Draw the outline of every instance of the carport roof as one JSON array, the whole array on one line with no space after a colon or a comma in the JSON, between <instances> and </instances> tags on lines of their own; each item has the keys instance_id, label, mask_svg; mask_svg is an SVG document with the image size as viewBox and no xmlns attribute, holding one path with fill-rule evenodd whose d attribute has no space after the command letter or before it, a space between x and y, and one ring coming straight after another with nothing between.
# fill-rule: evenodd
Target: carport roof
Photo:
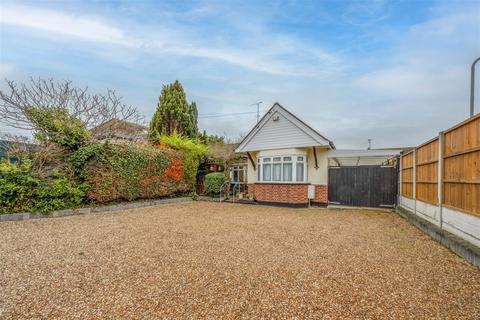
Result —
<instances>
[{"instance_id":1,"label":"carport roof","mask_svg":"<svg viewBox=\"0 0 480 320\"><path fill-rule=\"evenodd\" d=\"M395 148L391 149L381 149L359 150L331 150L328 154L328 158L333 160L338 166L348 166L371 165L382 165L388 160L399 155L403 148Z\"/></svg>"}]
</instances>

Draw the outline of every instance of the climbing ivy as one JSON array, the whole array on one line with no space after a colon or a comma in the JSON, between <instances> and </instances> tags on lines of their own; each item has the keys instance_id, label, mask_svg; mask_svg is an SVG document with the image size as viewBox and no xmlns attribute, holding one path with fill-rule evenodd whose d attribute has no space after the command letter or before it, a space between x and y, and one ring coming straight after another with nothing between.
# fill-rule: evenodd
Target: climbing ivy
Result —
<instances>
[{"instance_id":1,"label":"climbing ivy","mask_svg":"<svg viewBox=\"0 0 480 320\"><path fill-rule=\"evenodd\" d=\"M133 200L143 198L165 197L189 191L192 185L185 180L184 163L185 158L182 152L167 148L155 147L127 143L123 144L104 144L90 145L80 149L70 158L77 171L81 171L85 181L90 187L86 194L89 199L98 202L107 202L117 200Z\"/></svg>"}]
</instances>

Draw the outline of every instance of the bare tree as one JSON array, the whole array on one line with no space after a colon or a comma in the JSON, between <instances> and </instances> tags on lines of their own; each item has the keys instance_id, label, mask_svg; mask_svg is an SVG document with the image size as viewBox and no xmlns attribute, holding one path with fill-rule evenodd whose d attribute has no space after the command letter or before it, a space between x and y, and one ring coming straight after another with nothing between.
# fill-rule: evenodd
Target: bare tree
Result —
<instances>
[{"instance_id":1,"label":"bare tree","mask_svg":"<svg viewBox=\"0 0 480 320\"><path fill-rule=\"evenodd\" d=\"M6 91L0 91L0 121L14 128L30 130L35 129L28 116L28 109L35 108L46 111L53 108L62 108L66 110L69 115L82 121L88 128L92 128L102 123L111 119L117 119L135 122L139 122L142 118L136 108L123 103L113 90L107 90L107 94L92 94L88 93L88 87L82 88L73 86L71 81L54 82L53 79L31 78L29 83L15 83L14 81L6 80Z\"/></svg>"},{"instance_id":2,"label":"bare tree","mask_svg":"<svg viewBox=\"0 0 480 320\"><path fill-rule=\"evenodd\" d=\"M234 151L235 149L235 145L226 143L223 141L216 141L208 144L209 156L210 159L215 161L221 164L224 168L225 174L229 169L231 162L235 159L236 155Z\"/></svg>"}]
</instances>

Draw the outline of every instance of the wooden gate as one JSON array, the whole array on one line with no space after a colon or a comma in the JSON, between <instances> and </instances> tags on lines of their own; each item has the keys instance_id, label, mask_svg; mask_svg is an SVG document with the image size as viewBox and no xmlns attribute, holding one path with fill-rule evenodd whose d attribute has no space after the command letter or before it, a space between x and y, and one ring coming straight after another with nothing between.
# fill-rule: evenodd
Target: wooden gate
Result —
<instances>
[{"instance_id":1,"label":"wooden gate","mask_svg":"<svg viewBox=\"0 0 480 320\"><path fill-rule=\"evenodd\" d=\"M396 205L398 172L396 167L392 166L344 166L342 167L329 167L328 184L328 193L329 203L333 204L351 206L374 207L392 207Z\"/></svg>"}]
</instances>

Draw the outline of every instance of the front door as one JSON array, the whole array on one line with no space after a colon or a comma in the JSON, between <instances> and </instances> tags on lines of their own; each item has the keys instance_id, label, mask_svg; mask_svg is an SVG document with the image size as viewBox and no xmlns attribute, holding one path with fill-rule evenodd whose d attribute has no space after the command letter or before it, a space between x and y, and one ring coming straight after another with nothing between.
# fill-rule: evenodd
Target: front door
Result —
<instances>
[{"instance_id":1,"label":"front door","mask_svg":"<svg viewBox=\"0 0 480 320\"><path fill-rule=\"evenodd\" d=\"M230 172L231 184L231 192L236 193L241 192L245 192L247 183L247 165L241 164L239 165L235 165L231 166Z\"/></svg>"}]
</instances>

